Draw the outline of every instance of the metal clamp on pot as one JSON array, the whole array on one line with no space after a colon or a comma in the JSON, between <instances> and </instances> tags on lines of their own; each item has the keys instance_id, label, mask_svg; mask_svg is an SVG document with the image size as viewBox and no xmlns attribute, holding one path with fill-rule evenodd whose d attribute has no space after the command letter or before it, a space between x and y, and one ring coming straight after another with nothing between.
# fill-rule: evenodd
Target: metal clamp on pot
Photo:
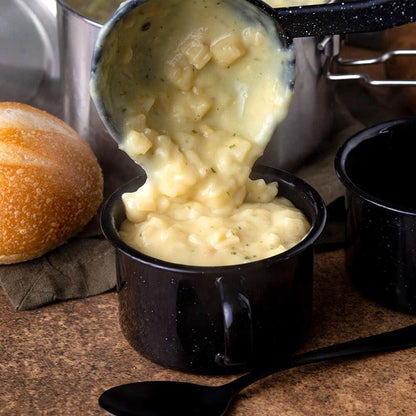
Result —
<instances>
[{"instance_id":1,"label":"metal clamp on pot","mask_svg":"<svg viewBox=\"0 0 416 416\"><path fill-rule=\"evenodd\" d=\"M379 79L375 79L366 73L349 73L342 72L341 68L353 66L357 66L381 64L386 62L394 57L416 56L416 50L407 49L399 50L394 50L381 54L377 57L365 59L346 59L341 57L340 53L342 49L342 40L340 35L326 36L317 46L320 51L325 55L325 60L323 69L323 73L326 78L331 81L342 81L361 80L370 85L377 86L385 86L416 87L416 80L401 80Z\"/></svg>"}]
</instances>

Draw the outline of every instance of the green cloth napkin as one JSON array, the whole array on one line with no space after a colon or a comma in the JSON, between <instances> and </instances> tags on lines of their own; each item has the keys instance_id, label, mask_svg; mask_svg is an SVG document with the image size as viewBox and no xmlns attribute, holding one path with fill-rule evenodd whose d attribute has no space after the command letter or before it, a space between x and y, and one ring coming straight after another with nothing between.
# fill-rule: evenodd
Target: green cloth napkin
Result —
<instances>
[{"instance_id":1,"label":"green cloth napkin","mask_svg":"<svg viewBox=\"0 0 416 416\"><path fill-rule=\"evenodd\" d=\"M19 310L28 310L60 300L65 300L77 298L83 298L105 292L115 287L116 282L115 265L115 249L102 237L90 237L86 238L74 238L52 251L37 259L17 264L0 266L0 283L12 306Z\"/></svg>"}]
</instances>

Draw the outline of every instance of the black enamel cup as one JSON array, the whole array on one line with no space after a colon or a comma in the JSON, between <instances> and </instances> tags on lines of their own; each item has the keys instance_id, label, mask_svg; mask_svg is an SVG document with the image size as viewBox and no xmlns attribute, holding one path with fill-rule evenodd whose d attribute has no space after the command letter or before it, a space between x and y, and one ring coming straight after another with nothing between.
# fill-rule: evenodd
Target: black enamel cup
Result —
<instances>
[{"instance_id":1,"label":"black enamel cup","mask_svg":"<svg viewBox=\"0 0 416 416\"><path fill-rule=\"evenodd\" d=\"M335 159L335 168L340 179L346 187L346 204L347 210L346 233L346 266L348 274L356 285L365 295L399 311L416 314L416 128L416 117L383 123L362 131L348 140L339 150Z\"/></svg>"},{"instance_id":2,"label":"black enamel cup","mask_svg":"<svg viewBox=\"0 0 416 416\"><path fill-rule=\"evenodd\" d=\"M299 244L280 255L247 264L216 267L199 267L176 264L149 257L126 245L119 237L117 231L125 216L121 195L138 189L144 182L144 177L136 178L115 192L106 202L103 208L101 220L103 231L106 237L117 249L117 283L119 299L120 322L123 333L133 348L149 359L164 366L186 371L210 373L219 373L243 371L262 361L271 361L295 349L304 341L310 324L311 312L313 269L313 245L323 229L326 218L326 208L317 192L301 180L286 172L262 167L257 170L256 177L262 177L268 182L279 181L279 195L285 196L304 212L311 224L311 230Z\"/></svg>"}]
</instances>

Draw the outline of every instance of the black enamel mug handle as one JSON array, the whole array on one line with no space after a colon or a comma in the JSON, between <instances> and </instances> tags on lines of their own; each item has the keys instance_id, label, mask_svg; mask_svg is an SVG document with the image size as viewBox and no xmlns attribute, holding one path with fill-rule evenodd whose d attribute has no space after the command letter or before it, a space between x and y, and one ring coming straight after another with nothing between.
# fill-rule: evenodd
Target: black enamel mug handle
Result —
<instances>
[{"instance_id":1,"label":"black enamel mug handle","mask_svg":"<svg viewBox=\"0 0 416 416\"><path fill-rule=\"evenodd\" d=\"M363 0L319 5L272 9L259 0L248 0L262 9L279 23L286 35L291 38L367 32L379 31L416 21L416 0Z\"/></svg>"},{"instance_id":2,"label":"black enamel mug handle","mask_svg":"<svg viewBox=\"0 0 416 416\"><path fill-rule=\"evenodd\" d=\"M231 366L244 366L248 365L253 356L253 329L251 308L248 296L244 290L244 277L234 276L228 277L220 277L215 280L219 291L222 306L222 310L224 333L224 353L219 353L216 358L216 362L220 365Z\"/></svg>"}]
</instances>

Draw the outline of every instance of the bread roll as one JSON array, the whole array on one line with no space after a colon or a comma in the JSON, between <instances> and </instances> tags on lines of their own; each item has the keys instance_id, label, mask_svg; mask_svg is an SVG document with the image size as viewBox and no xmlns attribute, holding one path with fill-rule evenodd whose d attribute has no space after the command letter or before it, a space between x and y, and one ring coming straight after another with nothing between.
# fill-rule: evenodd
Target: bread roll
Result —
<instances>
[{"instance_id":1,"label":"bread roll","mask_svg":"<svg viewBox=\"0 0 416 416\"><path fill-rule=\"evenodd\" d=\"M407 49L416 50L416 23L406 25L387 30L384 35L383 40L383 50L386 52L394 50L400 50ZM403 56L401 57L395 57L386 62L385 67L389 79L410 80L416 80L416 56ZM416 114L416 87L403 87L398 90L402 94L406 104L413 114Z\"/></svg>"},{"instance_id":2,"label":"bread roll","mask_svg":"<svg viewBox=\"0 0 416 416\"><path fill-rule=\"evenodd\" d=\"M82 228L95 214L102 200L103 180L101 170L92 151L85 141L65 123L50 114L26 105L8 102L0 103L0 264L7 264L29 260L40 256L64 242Z\"/></svg>"}]
</instances>

